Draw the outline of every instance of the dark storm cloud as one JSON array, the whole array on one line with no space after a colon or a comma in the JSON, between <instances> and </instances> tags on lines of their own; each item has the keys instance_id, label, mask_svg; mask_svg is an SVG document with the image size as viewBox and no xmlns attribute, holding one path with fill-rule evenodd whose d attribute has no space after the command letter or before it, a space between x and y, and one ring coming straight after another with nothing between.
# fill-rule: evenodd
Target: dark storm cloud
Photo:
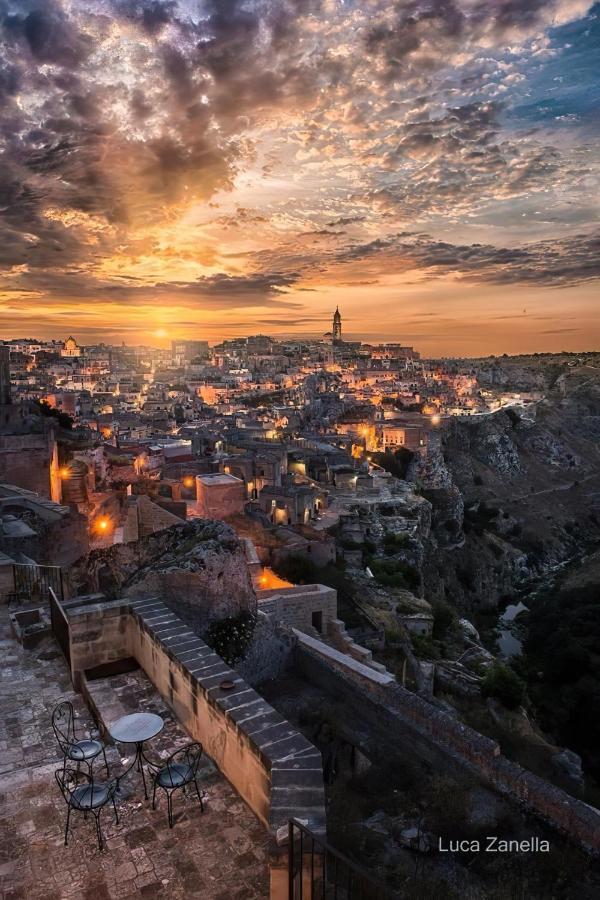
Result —
<instances>
[{"instance_id":1,"label":"dark storm cloud","mask_svg":"<svg viewBox=\"0 0 600 900\"><path fill-rule=\"evenodd\" d=\"M364 47L369 57L377 61L379 76L386 81L402 77L406 78L429 73L452 62L454 56L478 44L493 46L504 41L517 41L529 38L550 26L585 12L591 4L570 0L485 0L473 3L465 3L458 0L437 0L434 4L422 0L397 0L397 3L380 3L381 21L375 15L373 23L364 36Z\"/></svg>"},{"instance_id":2,"label":"dark storm cloud","mask_svg":"<svg viewBox=\"0 0 600 900\"><path fill-rule=\"evenodd\" d=\"M37 63L50 63L75 68L83 62L92 50L93 44L90 36L80 31L64 11L61 4L52 0L41 2L15 4L4 2L0 3L0 17L4 39L21 53L29 53Z\"/></svg>"},{"instance_id":3,"label":"dark storm cloud","mask_svg":"<svg viewBox=\"0 0 600 900\"><path fill-rule=\"evenodd\" d=\"M129 306L144 305L156 301L162 303L175 302L178 306L199 307L209 309L225 309L252 305L294 308L300 304L286 298L287 291L294 286L300 276L296 272L265 272L236 276L220 273L191 281L177 281L149 283L136 278L94 278L74 268L55 269L34 269L0 281L0 289L7 293L54 295L64 300L75 299L86 301L125 303Z\"/></svg>"},{"instance_id":4,"label":"dark storm cloud","mask_svg":"<svg viewBox=\"0 0 600 900\"><path fill-rule=\"evenodd\" d=\"M176 18L177 3L173 0L111 0L114 11L125 19L141 26L144 31L152 35L158 34L168 23Z\"/></svg>"},{"instance_id":5,"label":"dark storm cloud","mask_svg":"<svg viewBox=\"0 0 600 900\"><path fill-rule=\"evenodd\" d=\"M347 248L337 255L337 263L355 262L375 257L381 260L382 271L405 271L415 269L431 275L442 276L451 275L465 280L507 285L514 284L556 287L580 284L600 277L600 233L589 235L584 234L561 240L538 242L519 247L506 248L477 244L462 246L440 241L435 241L425 236L411 240L393 237Z\"/></svg>"}]
</instances>

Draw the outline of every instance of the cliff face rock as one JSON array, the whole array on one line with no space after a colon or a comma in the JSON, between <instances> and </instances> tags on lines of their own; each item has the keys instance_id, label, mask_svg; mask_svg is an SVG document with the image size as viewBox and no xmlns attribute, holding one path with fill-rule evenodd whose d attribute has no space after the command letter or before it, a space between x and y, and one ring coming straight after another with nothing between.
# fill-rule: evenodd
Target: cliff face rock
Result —
<instances>
[{"instance_id":1,"label":"cliff face rock","mask_svg":"<svg viewBox=\"0 0 600 900\"><path fill-rule=\"evenodd\" d=\"M207 520L195 520L184 525L171 528L133 542L91 552L70 572L71 592L83 593L101 591L110 596L145 597L157 596L164 600L189 625L202 632L210 621L256 609L256 600L242 545L231 528L223 522Z\"/></svg>"},{"instance_id":2,"label":"cliff face rock","mask_svg":"<svg viewBox=\"0 0 600 900\"><path fill-rule=\"evenodd\" d=\"M538 367L523 365L515 365L512 361L506 364L499 360L496 360L479 368L477 374L478 381L480 385L519 391L546 390L548 382L547 375Z\"/></svg>"},{"instance_id":3,"label":"cliff face rock","mask_svg":"<svg viewBox=\"0 0 600 900\"><path fill-rule=\"evenodd\" d=\"M524 409L508 409L486 416L450 420L441 432L441 447L435 445L429 466L420 463L418 477L432 506L432 533L424 548L422 573L425 595L428 599L444 598L464 610L495 605L503 596L510 595L524 578L539 576L600 539L600 374L587 372L561 376L560 391L554 391L547 399Z\"/></svg>"}]
</instances>

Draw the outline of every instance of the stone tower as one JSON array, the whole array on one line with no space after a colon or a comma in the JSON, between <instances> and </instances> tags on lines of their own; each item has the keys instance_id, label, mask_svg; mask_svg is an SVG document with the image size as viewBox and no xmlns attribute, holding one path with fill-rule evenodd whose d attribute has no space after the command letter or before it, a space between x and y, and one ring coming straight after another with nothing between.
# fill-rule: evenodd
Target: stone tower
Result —
<instances>
[{"instance_id":1,"label":"stone tower","mask_svg":"<svg viewBox=\"0 0 600 900\"><path fill-rule=\"evenodd\" d=\"M332 339L333 343L342 341L342 324L341 315L337 306L336 305L336 310L333 316L332 335Z\"/></svg>"}]
</instances>

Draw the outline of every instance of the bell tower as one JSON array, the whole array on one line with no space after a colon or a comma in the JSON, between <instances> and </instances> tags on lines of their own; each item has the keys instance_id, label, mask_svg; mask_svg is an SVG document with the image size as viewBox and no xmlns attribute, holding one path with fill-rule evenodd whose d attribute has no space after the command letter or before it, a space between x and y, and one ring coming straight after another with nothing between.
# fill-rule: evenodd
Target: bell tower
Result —
<instances>
[{"instance_id":1,"label":"bell tower","mask_svg":"<svg viewBox=\"0 0 600 900\"><path fill-rule=\"evenodd\" d=\"M336 305L336 310L333 316L332 333L332 342L334 343L342 341L342 324L341 315L337 306Z\"/></svg>"}]
</instances>

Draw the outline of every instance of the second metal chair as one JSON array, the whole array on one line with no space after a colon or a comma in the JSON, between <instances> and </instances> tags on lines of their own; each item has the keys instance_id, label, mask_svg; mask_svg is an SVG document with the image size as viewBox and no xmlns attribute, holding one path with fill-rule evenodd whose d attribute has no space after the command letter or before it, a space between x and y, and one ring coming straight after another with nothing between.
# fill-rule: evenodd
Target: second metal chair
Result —
<instances>
[{"instance_id":1,"label":"second metal chair","mask_svg":"<svg viewBox=\"0 0 600 900\"><path fill-rule=\"evenodd\" d=\"M176 790L181 789L185 792L185 787L193 783L200 803L201 811L204 812L203 798L197 782L198 770L203 750L200 743L192 743L175 751L168 759L165 766L161 768L154 766L148 768L154 783L152 802L152 808L156 809L156 791L158 787L164 790L167 795L169 827L173 828L172 794Z\"/></svg>"}]
</instances>

